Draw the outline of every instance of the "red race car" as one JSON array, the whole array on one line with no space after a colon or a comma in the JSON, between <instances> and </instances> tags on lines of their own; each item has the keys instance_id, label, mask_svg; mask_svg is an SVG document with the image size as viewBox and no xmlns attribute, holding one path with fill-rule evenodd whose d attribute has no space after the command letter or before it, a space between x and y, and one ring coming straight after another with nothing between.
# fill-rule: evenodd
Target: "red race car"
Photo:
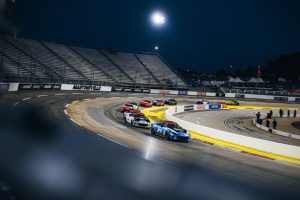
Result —
<instances>
[{"instance_id":1,"label":"red race car","mask_svg":"<svg viewBox=\"0 0 300 200\"><path fill-rule=\"evenodd\" d=\"M126 103L128 104L124 104L121 108L122 113L123 112L128 112L126 111L133 110L134 109L134 105L129 103Z\"/></svg>"},{"instance_id":2,"label":"red race car","mask_svg":"<svg viewBox=\"0 0 300 200\"><path fill-rule=\"evenodd\" d=\"M140 102L139 101L139 105L143 107L152 107L152 102L148 100L145 100Z\"/></svg>"}]
</instances>

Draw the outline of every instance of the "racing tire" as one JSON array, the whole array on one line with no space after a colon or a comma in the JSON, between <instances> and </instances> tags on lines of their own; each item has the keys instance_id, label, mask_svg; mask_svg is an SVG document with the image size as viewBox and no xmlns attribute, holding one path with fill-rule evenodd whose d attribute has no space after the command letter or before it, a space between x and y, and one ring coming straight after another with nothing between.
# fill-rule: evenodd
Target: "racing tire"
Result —
<instances>
[{"instance_id":1,"label":"racing tire","mask_svg":"<svg viewBox=\"0 0 300 200\"><path fill-rule=\"evenodd\" d=\"M164 138L166 140L170 140L169 134L167 133L165 133Z\"/></svg>"},{"instance_id":2,"label":"racing tire","mask_svg":"<svg viewBox=\"0 0 300 200\"><path fill-rule=\"evenodd\" d=\"M150 130L152 135L156 135L156 134L153 128L151 126Z\"/></svg>"}]
</instances>

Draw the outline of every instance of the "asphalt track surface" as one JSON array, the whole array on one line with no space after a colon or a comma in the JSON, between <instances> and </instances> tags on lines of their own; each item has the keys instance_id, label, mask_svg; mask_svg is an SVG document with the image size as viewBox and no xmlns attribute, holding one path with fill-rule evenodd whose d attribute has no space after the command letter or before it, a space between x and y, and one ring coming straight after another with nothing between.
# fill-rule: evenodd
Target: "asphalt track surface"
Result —
<instances>
[{"instance_id":1,"label":"asphalt track surface","mask_svg":"<svg viewBox=\"0 0 300 200\"><path fill-rule=\"evenodd\" d=\"M298 199L300 193L299 189L300 181L300 166L244 154L228 149L196 141L188 143L181 143L166 141L158 137L151 136L147 130L130 127L123 122L120 113L116 110L123 102L127 100L128 94L114 93L110 94L86 92L25 92L3 95L0 100L1 104L0 121L1 125L0 144L0 180L10 188L12 194L18 199L97 199L101 198L112 199L244 199ZM100 124L106 124L106 130L112 129L111 133L99 130L95 133L75 123L64 113L65 105L77 100L88 99L98 98L102 102L97 109L88 108L87 113L92 119ZM192 101L178 100L182 103L187 103ZM121 97L125 99L116 98L112 100L110 97ZM141 97L146 95L137 95Z\"/></svg>"}]
</instances>

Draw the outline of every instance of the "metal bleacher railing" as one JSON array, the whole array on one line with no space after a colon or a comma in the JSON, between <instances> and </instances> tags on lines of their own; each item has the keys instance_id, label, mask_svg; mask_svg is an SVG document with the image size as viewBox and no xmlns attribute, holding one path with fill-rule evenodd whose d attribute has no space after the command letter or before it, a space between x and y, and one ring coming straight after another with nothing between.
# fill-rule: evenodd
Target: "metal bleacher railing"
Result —
<instances>
[{"instance_id":1,"label":"metal bleacher railing","mask_svg":"<svg viewBox=\"0 0 300 200\"><path fill-rule=\"evenodd\" d=\"M117 50L102 50L87 48L77 47L48 42L39 41L30 39L16 38L4 35L0 35L0 82L43 83L63 83L86 84L95 84L153 88L185 88L189 87L185 83L157 53L140 53Z\"/></svg>"}]
</instances>

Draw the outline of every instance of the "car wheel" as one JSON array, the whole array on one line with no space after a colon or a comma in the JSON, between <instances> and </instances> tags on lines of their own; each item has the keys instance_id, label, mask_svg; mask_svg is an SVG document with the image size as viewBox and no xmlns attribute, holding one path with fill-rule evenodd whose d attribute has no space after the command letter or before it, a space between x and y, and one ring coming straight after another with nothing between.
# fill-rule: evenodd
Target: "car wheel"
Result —
<instances>
[{"instance_id":1,"label":"car wheel","mask_svg":"<svg viewBox=\"0 0 300 200\"><path fill-rule=\"evenodd\" d=\"M169 139L169 134L167 133L166 132L164 136L165 140L169 140L170 138Z\"/></svg>"},{"instance_id":2,"label":"car wheel","mask_svg":"<svg viewBox=\"0 0 300 200\"><path fill-rule=\"evenodd\" d=\"M152 135L156 135L156 134L153 128L151 127L150 131L151 130Z\"/></svg>"}]
</instances>

